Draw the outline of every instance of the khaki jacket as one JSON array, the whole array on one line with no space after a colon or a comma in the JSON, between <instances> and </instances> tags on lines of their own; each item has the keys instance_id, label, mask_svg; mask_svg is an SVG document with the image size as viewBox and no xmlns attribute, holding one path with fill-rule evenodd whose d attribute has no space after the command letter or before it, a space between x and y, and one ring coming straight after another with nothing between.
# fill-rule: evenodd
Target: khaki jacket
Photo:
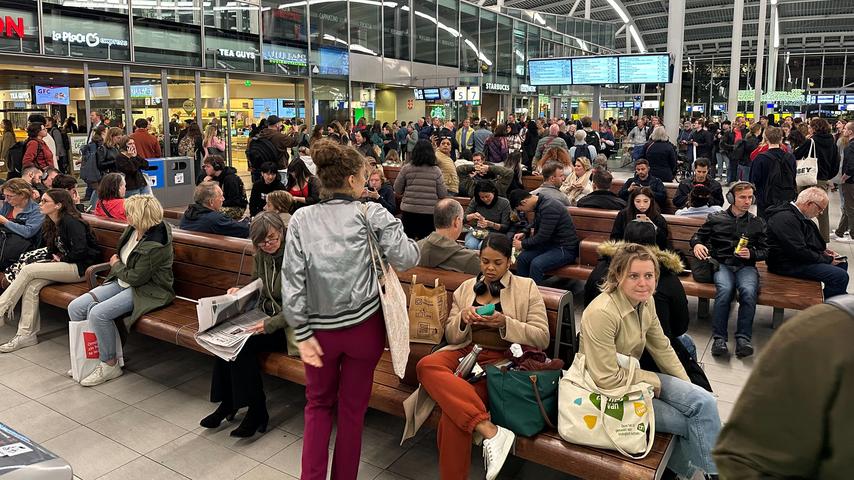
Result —
<instances>
[{"instance_id":1,"label":"khaki jacket","mask_svg":"<svg viewBox=\"0 0 854 480\"><path fill-rule=\"evenodd\" d=\"M436 162L442 173L444 182L449 193L450 192L459 192L459 179L456 168L452 159L440 151L435 151L436 157Z\"/></svg>"},{"instance_id":2,"label":"khaki jacket","mask_svg":"<svg viewBox=\"0 0 854 480\"><path fill-rule=\"evenodd\" d=\"M611 390L640 382L646 382L658 389L662 384L654 372L638 369L635 373L635 378L628 378L628 370L620 366L617 361L617 353L640 359L644 349L648 350L663 373L691 382L670 344L670 340L666 337L656 314L655 304L652 298L640 304L637 311L631 304L627 297L618 289L611 293L602 293L587 306L582 317L580 351L586 358L586 367L597 387L604 390Z\"/></svg>"},{"instance_id":3,"label":"khaki jacket","mask_svg":"<svg viewBox=\"0 0 854 480\"><path fill-rule=\"evenodd\" d=\"M500 299L503 312L507 317L505 328L500 330L501 338L509 342L530 346L545 350L548 346L550 339L549 326L545 304L536 284L531 279L516 276L508 271L499 282L506 287L501 290ZM445 338L449 344L441 350L457 350L467 347L471 342L472 334L470 326L461 329L461 311L466 307L472 305L475 300L474 286L478 278L472 278L462 283L454 293L453 301L445 331ZM434 409L435 402L424 389L420 387L404 401L406 424L401 443L415 435Z\"/></svg>"}]
</instances>

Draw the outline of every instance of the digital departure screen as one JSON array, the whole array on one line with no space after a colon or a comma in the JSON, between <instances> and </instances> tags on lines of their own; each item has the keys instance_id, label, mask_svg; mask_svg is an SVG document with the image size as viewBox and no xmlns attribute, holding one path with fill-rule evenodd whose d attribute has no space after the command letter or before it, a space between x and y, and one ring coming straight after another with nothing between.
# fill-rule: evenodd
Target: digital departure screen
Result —
<instances>
[{"instance_id":1,"label":"digital departure screen","mask_svg":"<svg viewBox=\"0 0 854 480\"><path fill-rule=\"evenodd\" d=\"M572 76L571 59L567 58L555 58L555 59L530 60L528 65L529 69L530 85L535 86L568 85L572 83Z\"/></svg>"},{"instance_id":2,"label":"digital departure screen","mask_svg":"<svg viewBox=\"0 0 854 480\"><path fill-rule=\"evenodd\" d=\"M579 85L596 85L615 84L619 82L618 73L618 59L614 56L590 56L588 57L578 57L572 59L572 84Z\"/></svg>"},{"instance_id":3,"label":"digital departure screen","mask_svg":"<svg viewBox=\"0 0 854 480\"><path fill-rule=\"evenodd\" d=\"M670 83L670 59L668 54L653 54L651 55L640 55L622 56L618 57L619 73L619 83L631 83L635 84L656 83Z\"/></svg>"}]
</instances>

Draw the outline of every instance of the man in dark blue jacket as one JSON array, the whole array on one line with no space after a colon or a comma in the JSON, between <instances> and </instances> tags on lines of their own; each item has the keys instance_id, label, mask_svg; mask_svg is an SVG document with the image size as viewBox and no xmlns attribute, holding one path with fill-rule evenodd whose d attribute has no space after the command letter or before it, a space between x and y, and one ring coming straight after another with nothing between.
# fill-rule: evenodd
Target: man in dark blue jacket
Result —
<instances>
[{"instance_id":1,"label":"man in dark blue jacket","mask_svg":"<svg viewBox=\"0 0 854 480\"><path fill-rule=\"evenodd\" d=\"M782 129L775 127L767 127L765 133L768 146L768 150L759 154L753 161L750 172L750 180L756 188L757 217L766 218L766 209L772 206L786 204L795 200L797 196L796 173L797 169L795 157L781 147L783 139Z\"/></svg>"},{"instance_id":2,"label":"man in dark blue jacket","mask_svg":"<svg viewBox=\"0 0 854 480\"><path fill-rule=\"evenodd\" d=\"M662 181L658 178L651 175L649 163L647 159L638 159L635 164L635 176L625 181L618 195L623 201L628 201L631 192L642 187L648 187L652 190L656 202L661 210L666 208L666 189Z\"/></svg>"},{"instance_id":3,"label":"man in dark blue jacket","mask_svg":"<svg viewBox=\"0 0 854 480\"><path fill-rule=\"evenodd\" d=\"M535 217L532 227L534 232L533 237L520 232L514 235L513 246L517 251L521 251L516 259L516 272L519 276L532 278L538 285L542 284L546 272L574 262L578 255L579 240L572 220L566 207L556 200L537 196L523 190L514 190L509 198L512 209L525 213L534 212Z\"/></svg>"},{"instance_id":4,"label":"man in dark blue jacket","mask_svg":"<svg viewBox=\"0 0 854 480\"><path fill-rule=\"evenodd\" d=\"M243 238L247 238L249 234L249 226L248 221L236 221L228 217L219 211L224 201L224 195L218 184L212 181L204 181L197 186L194 192L194 204L190 205L181 219L180 228L184 230Z\"/></svg>"}]
</instances>

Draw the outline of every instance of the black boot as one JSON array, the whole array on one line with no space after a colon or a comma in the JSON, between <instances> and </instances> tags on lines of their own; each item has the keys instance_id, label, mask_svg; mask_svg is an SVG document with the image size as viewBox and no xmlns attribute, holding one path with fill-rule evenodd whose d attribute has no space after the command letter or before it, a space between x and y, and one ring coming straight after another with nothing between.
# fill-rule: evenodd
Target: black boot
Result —
<instances>
[{"instance_id":1,"label":"black boot","mask_svg":"<svg viewBox=\"0 0 854 480\"><path fill-rule=\"evenodd\" d=\"M260 407L250 407L240 425L229 434L233 437L245 438L252 437L256 432L264 433L266 432L269 420L269 415L265 406Z\"/></svg>"},{"instance_id":2,"label":"black boot","mask_svg":"<svg viewBox=\"0 0 854 480\"><path fill-rule=\"evenodd\" d=\"M222 402L215 411L200 421L200 426L207 428L217 428L221 423L225 419L229 421L233 421L237 410L228 405L224 402Z\"/></svg>"}]
</instances>

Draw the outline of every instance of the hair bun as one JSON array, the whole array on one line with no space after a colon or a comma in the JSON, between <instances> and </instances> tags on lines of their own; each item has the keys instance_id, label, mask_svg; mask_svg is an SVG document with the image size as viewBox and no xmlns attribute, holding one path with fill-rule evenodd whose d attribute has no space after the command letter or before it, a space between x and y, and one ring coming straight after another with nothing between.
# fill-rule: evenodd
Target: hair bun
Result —
<instances>
[{"instance_id":1,"label":"hair bun","mask_svg":"<svg viewBox=\"0 0 854 480\"><path fill-rule=\"evenodd\" d=\"M323 139L315 142L311 147L310 151L312 160L319 169L331 166L339 160L341 153L341 147L336 143L328 139Z\"/></svg>"}]
</instances>

